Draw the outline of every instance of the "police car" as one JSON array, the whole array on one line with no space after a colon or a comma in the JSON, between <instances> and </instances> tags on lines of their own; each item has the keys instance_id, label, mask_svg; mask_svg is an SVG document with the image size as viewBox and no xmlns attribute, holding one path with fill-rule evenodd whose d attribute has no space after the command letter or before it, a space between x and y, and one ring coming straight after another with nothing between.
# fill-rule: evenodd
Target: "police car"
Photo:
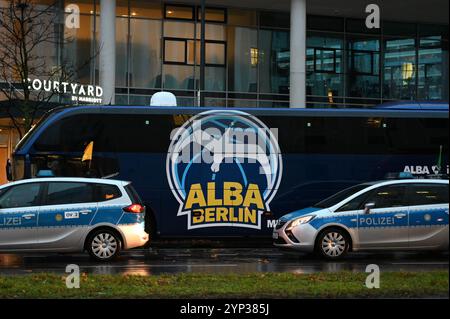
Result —
<instances>
[{"instance_id":1,"label":"police car","mask_svg":"<svg viewBox=\"0 0 450 319\"><path fill-rule=\"evenodd\" d=\"M289 248L307 252L316 252L327 259L336 259L342 257L349 251L372 250L448 250L449 244L449 181L437 179L407 179L365 183L348 188L322 201L311 207L296 211L286 215L279 219L273 233L274 245L283 248Z\"/></svg>"},{"instance_id":2,"label":"police car","mask_svg":"<svg viewBox=\"0 0 450 319\"><path fill-rule=\"evenodd\" d=\"M77 252L88 251L95 259L103 261L111 260L119 254L120 250L142 246L149 240L149 236L144 230L144 221L145 209L130 182L100 179L84 178L59 178L54 177L24 180L0 186L0 252Z\"/></svg>"}]
</instances>

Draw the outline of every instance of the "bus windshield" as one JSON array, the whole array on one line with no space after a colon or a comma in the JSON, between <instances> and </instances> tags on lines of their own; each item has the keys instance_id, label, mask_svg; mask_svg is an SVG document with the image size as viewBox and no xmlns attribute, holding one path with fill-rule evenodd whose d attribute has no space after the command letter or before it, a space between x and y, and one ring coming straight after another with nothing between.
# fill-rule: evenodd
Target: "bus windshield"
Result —
<instances>
[{"instance_id":1,"label":"bus windshield","mask_svg":"<svg viewBox=\"0 0 450 319\"><path fill-rule=\"evenodd\" d=\"M313 207L320 208L327 208L335 205L352 195L369 186L366 184L360 184L348 188L341 191L313 205Z\"/></svg>"},{"instance_id":2,"label":"bus windshield","mask_svg":"<svg viewBox=\"0 0 450 319\"><path fill-rule=\"evenodd\" d=\"M26 142L34 133L38 127L46 121L50 116L56 114L54 113L58 113L54 111L56 110L52 110L45 113L31 128L20 140L17 144L15 148L17 150L21 148Z\"/></svg>"}]
</instances>

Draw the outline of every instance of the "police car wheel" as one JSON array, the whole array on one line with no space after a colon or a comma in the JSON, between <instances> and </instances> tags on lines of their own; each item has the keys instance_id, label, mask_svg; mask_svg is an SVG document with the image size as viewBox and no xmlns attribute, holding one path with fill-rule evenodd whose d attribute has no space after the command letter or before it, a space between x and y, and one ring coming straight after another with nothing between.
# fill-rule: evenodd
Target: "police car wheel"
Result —
<instances>
[{"instance_id":1,"label":"police car wheel","mask_svg":"<svg viewBox=\"0 0 450 319\"><path fill-rule=\"evenodd\" d=\"M108 230L100 230L92 235L88 243L88 249L91 256L97 260L102 261L106 261L114 259L119 254L121 246L121 242L115 233Z\"/></svg>"},{"instance_id":2,"label":"police car wheel","mask_svg":"<svg viewBox=\"0 0 450 319\"><path fill-rule=\"evenodd\" d=\"M322 233L318 239L317 245L317 249L320 254L324 257L328 259L337 259L343 257L348 252L349 246L349 241L346 234L340 229L333 228L327 230Z\"/></svg>"}]
</instances>

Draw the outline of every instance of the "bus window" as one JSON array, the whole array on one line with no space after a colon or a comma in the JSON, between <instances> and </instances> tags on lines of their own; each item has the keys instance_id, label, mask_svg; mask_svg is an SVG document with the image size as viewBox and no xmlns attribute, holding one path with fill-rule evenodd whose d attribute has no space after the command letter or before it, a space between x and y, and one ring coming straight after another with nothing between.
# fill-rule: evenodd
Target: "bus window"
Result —
<instances>
[{"instance_id":1,"label":"bus window","mask_svg":"<svg viewBox=\"0 0 450 319\"><path fill-rule=\"evenodd\" d=\"M447 152L448 142L448 120L438 119L427 119L413 118L409 119L397 118L392 118L387 122L389 134L390 152L396 154L420 154L424 155L429 154L437 154L441 145L444 147L444 152Z\"/></svg>"},{"instance_id":2,"label":"bus window","mask_svg":"<svg viewBox=\"0 0 450 319\"><path fill-rule=\"evenodd\" d=\"M68 117L54 123L44 131L35 144L35 149L38 151L49 151L72 152L83 151L86 141L92 141L102 135L102 124L98 115L77 115L76 116Z\"/></svg>"},{"instance_id":3,"label":"bus window","mask_svg":"<svg viewBox=\"0 0 450 319\"><path fill-rule=\"evenodd\" d=\"M169 138L172 130L175 126L174 120L171 115L153 115L115 114L91 115L93 114L82 114L66 118L57 122L46 130L41 136L35 144L36 151L82 152L88 141L94 141L94 152L111 152L115 153L128 152L167 152L167 147L170 142Z\"/></svg>"},{"instance_id":4,"label":"bus window","mask_svg":"<svg viewBox=\"0 0 450 319\"><path fill-rule=\"evenodd\" d=\"M447 119L392 118L342 117L260 117L270 128L278 128L278 132L280 148L283 153L350 154L437 154L440 145L448 146L448 123Z\"/></svg>"},{"instance_id":5,"label":"bus window","mask_svg":"<svg viewBox=\"0 0 450 319\"><path fill-rule=\"evenodd\" d=\"M100 156L94 156L91 163L88 161L82 162L80 157L72 157L68 155L53 155L49 156L31 156L31 176L35 178L40 170L51 170L55 177L93 177L100 178L114 175L120 173L120 167L117 159Z\"/></svg>"},{"instance_id":6,"label":"bus window","mask_svg":"<svg viewBox=\"0 0 450 319\"><path fill-rule=\"evenodd\" d=\"M322 154L326 153L337 154L373 154L386 152L388 147L386 129L382 124L385 119L373 119L350 117L271 117L263 120L273 128L278 128L280 147L283 153L315 153Z\"/></svg>"}]
</instances>

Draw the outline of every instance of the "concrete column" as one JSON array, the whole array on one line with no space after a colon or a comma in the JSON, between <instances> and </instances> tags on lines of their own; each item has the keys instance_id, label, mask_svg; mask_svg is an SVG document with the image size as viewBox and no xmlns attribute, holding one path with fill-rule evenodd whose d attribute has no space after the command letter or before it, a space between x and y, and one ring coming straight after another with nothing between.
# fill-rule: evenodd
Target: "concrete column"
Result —
<instances>
[{"instance_id":1,"label":"concrete column","mask_svg":"<svg viewBox=\"0 0 450 319\"><path fill-rule=\"evenodd\" d=\"M306 0L291 0L291 11L290 34L290 108L306 108L306 75L305 71L306 55Z\"/></svg>"},{"instance_id":2,"label":"concrete column","mask_svg":"<svg viewBox=\"0 0 450 319\"><path fill-rule=\"evenodd\" d=\"M101 0L100 11L100 44L99 51L100 49L99 60L100 71L99 69L100 77L100 85L103 89L103 103L107 105L115 103L115 81L116 59L116 26L115 22L116 10L116 0Z\"/></svg>"}]
</instances>

